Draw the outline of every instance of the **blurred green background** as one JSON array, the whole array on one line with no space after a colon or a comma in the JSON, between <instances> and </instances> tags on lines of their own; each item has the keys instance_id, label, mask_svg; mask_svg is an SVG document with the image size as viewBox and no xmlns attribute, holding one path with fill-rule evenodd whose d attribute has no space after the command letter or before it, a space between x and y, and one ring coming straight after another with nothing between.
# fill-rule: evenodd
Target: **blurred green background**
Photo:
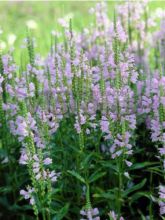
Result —
<instances>
[{"instance_id":1,"label":"blurred green background","mask_svg":"<svg viewBox=\"0 0 165 220\"><path fill-rule=\"evenodd\" d=\"M58 24L57 19L67 16L69 17L73 17L73 27L77 30L81 30L85 26L89 26L89 23L93 20L93 15L88 14L89 9L95 5L97 1L9 1L0 1L0 42L1 48L5 48L6 51L13 43L16 50L15 54L16 54L17 59L20 52L19 48L21 47L23 40L26 36L27 24L33 26L33 34L37 40L37 50L44 54L47 52L50 46L50 36L52 31L60 30L60 26ZM165 1L151 1L149 4L150 12L159 7L165 10ZM113 15L113 9L116 4L120 4L122 1L115 0L117 1L108 1L108 11L111 17Z\"/></svg>"},{"instance_id":2,"label":"blurred green background","mask_svg":"<svg viewBox=\"0 0 165 220\"><path fill-rule=\"evenodd\" d=\"M34 26L32 30L32 34L36 37L37 46L41 53L47 51L50 46L50 36L52 31L60 31L60 26L58 23L58 18L69 17L73 17L73 23L74 29L81 30L82 27L88 25L88 22L90 22L92 16L88 12L90 7L92 7L97 3L93 1L88 2L86 1L82 2L74 1L30 1L23 2L19 1L15 2L0 2L0 31L2 32L0 36L2 43L3 41L2 47L4 47L4 42L8 47L8 44L13 37L13 40L16 35L16 39L14 45L16 48L21 46L23 38L26 38L27 24ZM114 4L114 2L111 3Z\"/></svg>"}]
</instances>

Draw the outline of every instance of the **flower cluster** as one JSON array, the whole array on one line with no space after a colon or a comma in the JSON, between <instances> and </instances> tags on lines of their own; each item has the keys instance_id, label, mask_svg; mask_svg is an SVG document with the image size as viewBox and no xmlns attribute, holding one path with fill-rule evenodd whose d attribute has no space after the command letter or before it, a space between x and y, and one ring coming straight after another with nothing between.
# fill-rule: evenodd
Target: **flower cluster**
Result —
<instances>
[{"instance_id":1,"label":"flower cluster","mask_svg":"<svg viewBox=\"0 0 165 220\"><path fill-rule=\"evenodd\" d=\"M144 123L149 130L151 140L157 148L157 156L161 165L161 174L164 178L165 164L165 71L165 57L164 50L165 46L164 25L164 19L161 23L161 28L151 35L158 16L148 17L148 7L146 2L127 2L118 6L115 11L113 22L109 18L105 2L97 3L95 8L90 9L91 16L95 18L96 25L91 27L92 31L86 28L82 33L78 33L73 30L72 21L58 20L62 24L64 40L59 39L57 33L53 38L51 49L45 59L36 53L34 40L29 33L24 43L28 53L29 61L26 65L18 67L15 63L12 54L0 55L0 129L3 149L9 142L6 132L20 145L19 164L26 167L28 174L27 188L19 192L25 199L29 199L38 220L41 212L44 220L50 220L50 215L59 211L52 212L52 208L55 203L59 207L63 204L66 196L71 197L70 203L75 202L74 212L83 220L98 220L108 217L101 204L103 198L111 198L111 202L105 208L111 210L108 215L110 220L124 220L123 208L130 198L126 201L126 196L140 186L134 186L133 176L131 172L134 168L137 133L138 125ZM165 194L164 186L160 185L159 195L160 217L165 214L164 194ZM60 185L58 190L61 194L54 199L55 183ZM77 197L70 188L66 194L66 188L72 184L72 189L74 183ZM92 203L95 198L99 208L92 209ZM96 180L100 186L95 188L96 192L91 188ZM155 60L151 57L154 50L156 54ZM80 210L84 204L88 205L85 210ZM88 188L84 196L83 187ZM99 178L105 179L99 184ZM112 168L112 173L107 170ZM107 178L101 178L107 174ZM105 187L113 187L109 190ZM150 65L151 60L154 64ZM106 196L105 191L109 192ZM72 177L68 177L69 173Z\"/></svg>"}]
</instances>

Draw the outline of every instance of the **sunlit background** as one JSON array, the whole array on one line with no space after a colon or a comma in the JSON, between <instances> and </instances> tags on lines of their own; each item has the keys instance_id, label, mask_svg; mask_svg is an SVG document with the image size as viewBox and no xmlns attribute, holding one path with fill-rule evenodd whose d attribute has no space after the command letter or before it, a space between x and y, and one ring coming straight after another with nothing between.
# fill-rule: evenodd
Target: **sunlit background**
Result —
<instances>
[{"instance_id":1,"label":"sunlit background","mask_svg":"<svg viewBox=\"0 0 165 220\"><path fill-rule=\"evenodd\" d=\"M89 13L89 9L95 5L97 1L0 1L0 46L1 50L7 50L12 47L17 48L15 55L18 61L20 54L20 50L17 49L22 47L23 41L27 34L27 29L29 28L36 39L37 43L37 50L42 54L46 53L50 47L50 36L61 30L61 18L68 20L72 18L74 29L77 30L82 31L84 26L90 28L88 24L93 21L93 16ZM153 11L157 13L161 13L161 9L165 9L165 1L151 1L149 4L149 13L153 13ZM113 16L114 6L121 3L121 1L108 1L108 8L109 16Z\"/></svg>"}]
</instances>

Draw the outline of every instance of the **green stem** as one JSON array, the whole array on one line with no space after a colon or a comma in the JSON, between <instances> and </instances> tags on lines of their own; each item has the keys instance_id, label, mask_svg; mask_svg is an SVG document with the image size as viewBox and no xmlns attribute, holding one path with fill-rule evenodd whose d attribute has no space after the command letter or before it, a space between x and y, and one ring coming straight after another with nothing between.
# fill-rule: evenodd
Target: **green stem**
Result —
<instances>
[{"instance_id":1,"label":"green stem","mask_svg":"<svg viewBox=\"0 0 165 220\"><path fill-rule=\"evenodd\" d=\"M153 206L152 208L153 204L152 206L152 201L150 200L149 208L149 212L150 220L153 220ZM153 184L152 186L153 178L153 174L151 171L150 176L150 192L152 196L153 190Z\"/></svg>"},{"instance_id":2,"label":"green stem","mask_svg":"<svg viewBox=\"0 0 165 220\"><path fill-rule=\"evenodd\" d=\"M42 212L42 216L43 220L46 220L45 213L44 209Z\"/></svg>"},{"instance_id":3,"label":"green stem","mask_svg":"<svg viewBox=\"0 0 165 220\"><path fill-rule=\"evenodd\" d=\"M120 218L121 210L121 206L122 192L122 186L123 182L122 177L123 174L122 169L122 163L121 165L122 161L122 157L120 157L119 159L118 166L118 170L119 168L118 172L119 170L118 177L119 182L118 197L118 215Z\"/></svg>"},{"instance_id":4,"label":"green stem","mask_svg":"<svg viewBox=\"0 0 165 220\"><path fill-rule=\"evenodd\" d=\"M51 220L50 213L49 209L48 211L47 209L47 220Z\"/></svg>"}]
</instances>

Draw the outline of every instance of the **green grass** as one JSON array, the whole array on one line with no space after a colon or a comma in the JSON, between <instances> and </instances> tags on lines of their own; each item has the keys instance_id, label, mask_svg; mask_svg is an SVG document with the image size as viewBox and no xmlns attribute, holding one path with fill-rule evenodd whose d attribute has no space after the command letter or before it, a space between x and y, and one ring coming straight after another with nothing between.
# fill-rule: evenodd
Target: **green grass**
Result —
<instances>
[{"instance_id":1,"label":"green grass","mask_svg":"<svg viewBox=\"0 0 165 220\"><path fill-rule=\"evenodd\" d=\"M14 46L16 49L15 55L17 60L20 59L20 51L19 49L21 45L23 40L26 36L27 27L26 26L26 22L29 20L33 20L37 23L37 27L32 34L36 37L37 41L37 49L41 54L45 54L48 50L50 46L50 35L52 30L61 30L56 20L69 14L73 14L73 25L74 29L78 30L82 30L82 27L87 26L93 20L93 16L88 13L90 7L93 7L97 1L77 1L43 1L9 2L5 1L0 3L0 29L4 30L0 37L1 41L5 42L6 46L6 50L9 48L8 43L8 37L12 34L16 35L16 40ZM165 1L153 1L149 4L151 11L158 7L165 8ZM122 1L108 1L108 9L110 16L113 16L114 6Z\"/></svg>"},{"instance_id":2,"label":"green grass","mask_svg":"<svg viewBox=\"0 0 165 220\"><path fill-rule=\"evenodd\" d=\"M59 30L59 26L56 19L72 14L73 16L73 25L75 30L81 30L84 26L86 27L92 20L93 16L88 13L89 9L92 7L94 7L97 1L76 1L41 1L11 2L0 2L0 28L2 28L3 32L1 39L6 42L9 34L14 34L18 37L15 43L16 47L22 43L22 38L26 37L26 22L29 20L33 20L37 22L38 28L33 31L34 36L38 38L37 40L42 51L50 45L50 34L52 30ZM109 1L108 4L109 8L109 12L112 16L114 6L116 1Z\"/></svg>"},{"instance_id":3,"label":"green grass","mask_svg":"<svg viewBox=\"0 0 165 220\"><path fill-rule=\"evenodd\" d=\"M53 2L41 2L36 1L32 2L0 2L0 26L4 33L1 35L1 39L6 42L9 34L15 34L17 37L15 44L15 48L22 44L22 39L26 37L26 22L29 20L34 20L37 24L37 28L33 31L33 35L37 38L39 49L42 53L49 48L50 44L50 34L52 30L59 30L59 26L56 20L65 16L69 14L74 14L73 21L74 29L81 30L82 27L87 25L90 20L91 15L88 14L89 8L95 5L95 2L78 2L74 1L68 2L57 1Z\"/></svg>"}]
</instances>

